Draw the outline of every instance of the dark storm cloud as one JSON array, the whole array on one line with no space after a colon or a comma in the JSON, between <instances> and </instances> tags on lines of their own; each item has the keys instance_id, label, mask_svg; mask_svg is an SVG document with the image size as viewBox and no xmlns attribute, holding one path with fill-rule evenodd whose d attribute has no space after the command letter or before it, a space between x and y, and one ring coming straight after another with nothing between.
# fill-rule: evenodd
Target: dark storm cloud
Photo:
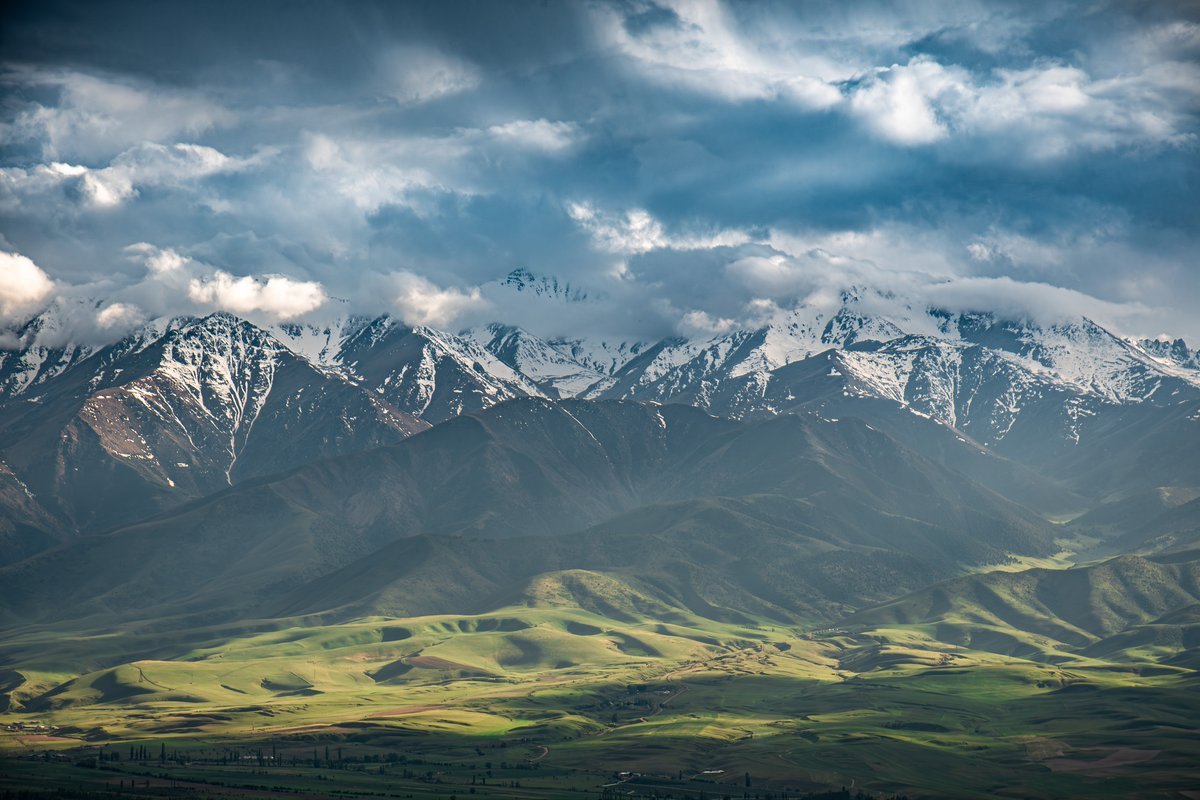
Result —
<instances>
[{"instance_id":1,"label":"dark storm cloud","mask_svg":"<svg viewBox=\"0 0 1200 800\"><path fill-rule=\"evenodd\" d=\"M1103 315L1130 333L1180 332L1198 338L1197 114L1200 109L1200 25L1195 7L1168 3L630 3L22 3L6 5L0 38L4 61L0 105L0 225L5 251L33 261L0 278L0 311L10 321L55 296L103 295L129 312L109 315L123 324L188 307L237 307L277 319L335 306L396 311L414 320L455 326L498 315L550 334L593 331L639 336L755 322L768 301L793 303L854 280L979 305L1016 303ZM517 266L562 277L604 299L584 318L530 306L503 308L486 285Z\"/></svg>"}]
</instances>

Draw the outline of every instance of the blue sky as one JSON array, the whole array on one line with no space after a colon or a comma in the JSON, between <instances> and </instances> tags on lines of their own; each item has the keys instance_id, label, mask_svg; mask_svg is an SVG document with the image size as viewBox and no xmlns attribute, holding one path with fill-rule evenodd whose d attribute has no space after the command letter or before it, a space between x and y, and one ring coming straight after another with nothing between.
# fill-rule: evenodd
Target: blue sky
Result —
<instances>
[{"instance_id":1,"label":"blue sky","mask_svg":"<svg viewBox=\"0 0 1200 800\"><path fill-rule=\"evenodd\" d=\"M914 302L1036 316L1086 314L1131 335L1183 334L1200 343L1200 220L1197 185L1200 120L1200 8L1194 3L785 3L651 2L371 4L6 3L0 37L0 321L11 326L56 299L95 299L73 320L81 335L112 337L151 317L223 308L264 320L304 319L352 309L451 328L502 318L547 335L699 335L760 323L773 308L825 299L850 286L870 286ZM509 302L490 283L519 266L583 287L595 301L584 314Z\"/></svg>"}]
</instances>

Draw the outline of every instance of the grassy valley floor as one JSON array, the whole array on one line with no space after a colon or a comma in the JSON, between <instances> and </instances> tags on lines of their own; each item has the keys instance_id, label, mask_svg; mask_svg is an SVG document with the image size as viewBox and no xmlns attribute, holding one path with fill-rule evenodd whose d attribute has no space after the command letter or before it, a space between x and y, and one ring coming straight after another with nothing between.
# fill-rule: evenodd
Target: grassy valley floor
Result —
<instances>
[{"instance_id":1,"label":"grassy valley floor","mask_svg":"<svg viewBox=\"0 0 1200 800\"><path fill-rule=\"evenodd\" d=\"M127 648L132 633L70 638L61 631L32 630L9 637L5 651L13 707L0 716L0 794L36 790L48 796L337 797L795 797L845 788L875 796L1030 797L1200 797L1200 684L1195 671L1165 658L1102 660L1046 649L1027 659L939 642L935 630L919 625L809 632L772 625L726 625L682 614L672 622L608 618L576 609L511 607L486 615L363 620L334 626L278 627L226 636L219 630L191 633L204 644L169 655L180 644L164 638L161 657L88 670L84 662Z\"/></svg>"}]
</instances>

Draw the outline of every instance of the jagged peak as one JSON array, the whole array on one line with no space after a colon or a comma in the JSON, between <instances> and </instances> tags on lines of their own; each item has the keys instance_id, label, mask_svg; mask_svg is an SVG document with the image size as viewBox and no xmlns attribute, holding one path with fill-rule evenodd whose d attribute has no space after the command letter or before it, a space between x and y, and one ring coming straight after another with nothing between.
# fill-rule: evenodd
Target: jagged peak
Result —
<instances>
[{"instance_id":1,"label":"jagged peak","mask_svg":"<svg viewBox=\"0 0 1200 800\"><path fill-rule=\"evenodd\" d=\"M1171 340L1168 336L1152 339L1130 340L1131 344L1141 348L1154 357L1167 360L1179 365L1200 368L1200 350L1192 351L1184 339L1178 338Z\"/></svg>"},{"instance_id":2,"label":"jagged peak","mask_svg":"<svg viewBox=\"0 0 1200 800\"><path fill-rule=\"evenodd\" d=\"M165 338L169 341L177 342L190 339L203 339L238 340L260 346L282 347L281 343L268 331L247 320L225 311L218 311L202 317L194 317L182 318L183 322L165 333Z\"/></svg>"},{"instance_id":3,"label":"jagged peak","mask_svg":"<svg viewBox=\"0 0 1200 800\"><path fill-rule=\"evenodd\" d=\"M501 286L510 288L518 292L524 292L548 298L571 302L584 302L590 300L588 291L572 285L569 281L561 280L557 276L540 275L522 267L513 270L497 283Z\"/></svg>"}]
</instances>

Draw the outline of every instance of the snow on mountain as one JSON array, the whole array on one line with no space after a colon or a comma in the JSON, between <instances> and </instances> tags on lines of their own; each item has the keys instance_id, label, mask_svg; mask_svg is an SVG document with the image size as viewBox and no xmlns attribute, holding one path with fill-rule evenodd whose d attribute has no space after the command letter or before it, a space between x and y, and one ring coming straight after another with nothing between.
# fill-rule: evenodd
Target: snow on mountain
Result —
<instances>
[{"instance_id":1,"label":"snow on mountain","mask_svg":"<svg viewBox=\"0 0 1200 800\"><path fill-rule=\"evenodd\" d=\"M1192 371L1200 371L1200 350L1194 351L1190 350L1183 339L1172 340L1164 337L1159 339L1145 339L1130 342L1142 349L1160 365L1170 367L1177 367Z\"/></svg>"},{"instance_id":2,"label":"snow on mountain","mask_svg":"<svg viewBox=\"0 0 1200 800\"><path fill-rule=\"evenodd\" d=\"M765 374L829 349L869 340L888 340L904 334L903 329L892 319L867 312L859 306L860 294L847 292L842 295L843 306L832 311L809 305L777 313L766 325L755 330L729 332L701 341L682 339L665 340L645 350L618 373L612 386L591 395L613 398L663 401L674 400L706 406L721 382L753 375L759 376L751 380L761 383ZM934 323L928 322L920 328L930 328Z\"/></svg>"},{"instance_id":3,"label":"snow on mountain","mask_svg":"<svg viewBox=\"0 0 1200 800\"><path fill-rule=\"evenodd\" d=\"M517 327L496 323L462 332L461 336L486 350L515 371L532 380L549 397L573 397L582 394L605 378L604 373L582 363L575 357L570 345L542 340Z\"/></svg>"},{"instance_id":4,"label":"snow on mountain","mask_svg":"<svg viewBox=\"0 0 1200 800\"><path fill-rule=\"evenodd\" d=\"M1056 427L1066 439L1077 437L1077 416L1067 410L1077 402L1076 394L1041 371L1030 370L1009 355L970 343L917 336L904 336L870 349L851 349L835 353L837 366L845 377L845 392L853 396L884 398L912 411L969 434L981 443L993 444L1007 438L1025 411L1054 414Z\"/></svg>"},{"instance_id":5,"label":"snow on mountain","mask_svg":"<svg viewBox=\"0 0 1200 800\"><path fill-rule=\"evenodd\" d=\"M551 344L558 350L568 352L574 361L597 373L610 378L626 364L652 345L653 342L633 340L615 340L588 338L562 339L551 340Z\"/></svg>"},{"instance_id":6,"label":"snow on mountain","mask_svg":"<svg viewBox=\"0 0 1200 800\"><path fill-rule=\"evenodd\" d=\"M94 348L72 343L60 309L56 304L8 335L12 349L0 349L0 401L20 395L62 373L94 352Z\"/></svg>"},{"instance_id":7,"label":"snow on mountain","mask_svg":"<svg viewBox=\"0 0 1200 800\"><path fill-rule=\"evenodd\" d=\"M326 323L281 323L273 326L271 330L278 340L293 353L306 359L312 364L327 366L333 364L339 351L347 339L370 322L370 318L351 317L336 318Z\"/></svg>"},{"instance_id":8,"label":"snow on mountain","mask_svg":"<svg viewBox=\"0 0 1200 800\"><path fill-rule=\"evenodd\" d=\"M112 523L113 497L140 498L128 514L147 513L255 476L394 441L427 426L519 397L614 399L692 404L717 415L740 418L810 410L830 416L900 410L936 422L1001 453L1059 452L1112 427L1125 408L1171 406L1200 399L1200 356L1181 341L1125 340L1084 318L1047 325L915 307L881 294L855 288L826 305L777 310L757 328L698 338L670 337L651 343L612 338L546 339L503 321L454 334L382 317L339 316L262 328L228 314L155 321L113 345L72 344L68 309L53 308L7 336L0 354L0 458L37 499L70 497L64 506L45 501L46 508L84 528ZM595 305L588 292L519 270L492 287L557 310Z\"/></svg>"},{"instance_id":9,"label":"snow on mountain","mask_svg":"<svg viewBox=\"0 0 1200 800\"><path fill-rule=\"evenodd\" d=\"M141 351L158 341L169 332L190 322L191 318L161 318L149 321L115 344L103 345L78 340L71 319L74 315L86 317L94 314L96 303L82 300L68 301L60 300L9 334L0 333L0 403L23 395L35 402L42 386L85 362L93 369L118 359Z\"/></svg>"},{"instance_id":10,"label":"snow on mountain","mask_svg":"<svg viewBox=\"0 0 1200 800\"><path fill-rule=\"evenodd\" d=\"M62 513L82 528L96 527L207 494L248 477L288 469L317 459L393 442L428 426L370 392L294 354L268 332L232 315L220 313L201 319L176 320L165 326L153 326L97 352L40 386L39 402L6 405L0 418L0 454L39 497L57 497L65 503Z\"/></svg>"},{"instance_id":11,"label":"snow on mountain","mask_svg":"<svg viewBox=\"0 0 1200 800\"><path fill-rule=\"evenodd\" d=\"M1186 344L1154 349L1118 338L1087 319L1046 326L997 319L985 314L953 314L937 310L918 311L899 305L889 317L868 311L867 306L889 308L862 292L846 292L839 309L828 311L804 306L774 317L768 325L755 331L735 331L705 340L665 339L629 362L615 377L614 384L590 396L693 404L720 415L739 417L795 411L825 396L883 400L971 435L980 443L1040 446L1046 442L1077 443L1086 426L1106 408L1141 403L1165 404L1200 396L1200 371L1191 367Z\"/></svg>"},{"instance_id":12,"label":"snow on mountain","mask_svg":"<svg viewBox=\"0 0 1200 800\"><path fill-rule=\"evenodd\" d=\"M487 349L511 367L523 372L550 396L593 396L612 384L612 375L654 342L608 336L539 336L508 319L498 319L488 325L466 331L461 334ZM552 276L538 275L524 268L514 270L502 279L484 284L480 289L493 304L520 319L553 320L556 326L573 330L609 324L610 307L603 304L606 294L576 286Z\"/></svg>"},{"instance_id":13,"label":"snow on mountain","mask_svg":"<svg viewBox=\"0 0 1200 800\"><path fill-rule=\"evenodd\" d=\"M502 286L518 292L523 292L542 297L557 299L566 302L586 302L590 297L586 290L572 286L569 282L561 281L556 277L537 275L524 268L519 268L512 271L497 283Z\"/></svg>"},{"instance_id":14,"label":"snow on mountain","mask_svg":"<svg viewBox=\"0 0 1200 800\"><path fill-rule=\"evenodd\" d=\"M106 387L86 398L78 414L108 453L135 465L137 471L151 473L158 481L174 488L177 470L190 470L199 461L203 473L220 472L228 485L237 460L271 390L284 348L264 331L227 314L219 314L172 332L155 345L157 363L146 373L127 382L117 382L119 371Z\"/></svg>"},{"instance_id":15,"label":"snow on mountain","mask_svg":"<svg viewBox=\"0 0 1200 800\"><path fill-rule=\"evenodd\" d=\"M1166 394L1200 387L1200 372L1148 352L1143 345L1120 338L1088 319L1042 327L1009 321L997 321L986 315L960 320L958 330L963 337L1016 357L1024 367L1033 372L1043 372L1054 380L1114 403L1133 403L1151 400L1159 392Z\"/></svg>"},{"instance_id":16,"label":"snow on mountain","mask_svg":"<svg viewBox=\"0 0 1200 800\"><path fill-rule=\"evenodd\" d=\"M509 366L483 347L471 340L424 326L411 327L384 315L345 339L333 362L356 381L376 392L400 409L433 423L489 407L505 400L526 396L544 396L535 381Z\"/></svg>"}]
</instances>

